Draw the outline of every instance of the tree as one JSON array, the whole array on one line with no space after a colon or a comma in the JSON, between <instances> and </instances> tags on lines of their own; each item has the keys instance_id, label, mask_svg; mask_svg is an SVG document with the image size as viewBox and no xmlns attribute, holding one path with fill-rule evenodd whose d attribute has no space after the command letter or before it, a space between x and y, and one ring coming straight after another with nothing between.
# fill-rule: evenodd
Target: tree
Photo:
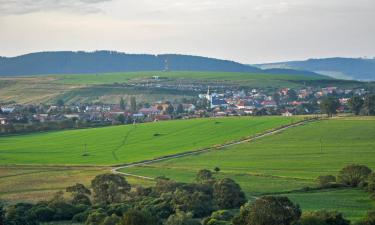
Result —
<instances>
[{"instance_id":1,"label":"tree","mask_svg":"<svg viewBox=\"0 0 375 225\"><path fill-rule=\"evenodd\" d=\"M0 202L0 225L5 225L5 213L4 206L2 202Z\"/></svg>"},{"instance_id":2,"label":"tree","mask_svg":"<svg viewBox=\"0 0 375 225\"><path fill-rule=\"evenodd\" d=\"M287 93L287 96L290 101L293 101L298 99L298 96L296 91L292 89L289 89Z\"/></svg>"},{"instance_id":3,"label":"tree","mask_svg":"<svg viewBox=\"0 0 375 225\"><path fill-rule=\"evenodd\" d=\"M109 204L113 203L120 202L125 195L129 192L131 188L130 185L123 176L115 174L100 174L102 175L98 175L93 179L91 183L94 193L94 197L97 202L104 204Z\"/></svg>"},{"instance_id":4,"label":"tree","mask_svg":"<svg viewBox=\"0 0 375 225\"><path fill-rule=\"evenodd\" d=\"M182 104L178 104L176 111L177 114L180 114L184 112L184 109Z\"/></svg>"},{"instance_id":5,"label":"tree","mask_svg":"<svg viewBox=\"0 0 375 225\"><path fill-rule=\"evenodd\" d=\"M194 216L190 213L180 212L176 212L176 214L170 215L165 223L165 225L200 225L202 224L198 220L191 218Z\"/></svg>"},{"instance_id":6,"label":"tree","mask_svg":"<svg viewBox=\"0 0 375 225\"><path fill-rule=\"evenodd\" d=\"M213 186L213 194L214 200L219 207L219 208L223 209L227 209L236 208L240 206L246 202L246 198L244 193L242 191L240 186L233 180L229 178L225 178L215 182Z\"/></svg>"},{"instance_id":7,"label":"tree","mask_svg":"<svg viewBox=\"0 0 375 225\"><path fill-rule=\"evenodd\" d=\"M136 98L133 96L131 96L130 101L130 110L132 113L136 113L137 111L137 107Z\"/></svg>"},{"instance_id":8,"label":"tree","mask_svg":"<svg viewBox=\"0 0 375 225\"><path fill-rule=\"evenodd\" d=\"M123 97L121 97L120 100L120 107L123 111L124 109L125 111L126 105L125 101Z\"/></svg>"},{"instance_id":9,"label":"tree","mask_svg":"<svg viewBox=\"0 0 375 225\"><path fill-rule=\"evenodd\" d=\"M364 100L359 96L353 96L349 101L348 103L351 110L355 115L359 115L360 112L363 106L364 102Z\"/></svg>"},{"instance_id":10,"label":"tree","mask_svg":"<svg viewBox=\"0 0 375 225\"><path fill-rule=\"evenodd\" d=\"M127 211L124 215L119 225L157 225L157 219L152 216L149 214L143 211L137 210L132 210L134 209Z\"/></svg>"},{"instance_id":11,"label":"tree","mask_svg":"<svg viewBox=\"0 0 375 225\"><path fill-rule=\"evenodd\" d=\"M117 116L117 120L121 123L124 124L126 120L126 118L124 114L121 114Z\"/></svg>"},{"instance_id":12,"label":"tree","mask_svg":"<svg viewBox=\"0 0 375 225\"><path fill-rule=\"evenodd\" d=\"M32 213L31 208L32 210L33 205L28 203L18 203L16 204L8 207L7 210L5 222L6 225L38 225L38 222L36 216Z\"/></svg>"},{"instance_id":13,"label":"tree","mask_svg":"<svg viewBox=\"0 0 375 225\"><path fill-rule=\"evenodd\" d=\"M166 110L167 114L171 115L172 113L173 115L174 109L174 108L172 104L169 104Z\"/></svg>"},{"instance_id":14,"label":"tree","mask_svg":"<svg viewBox=\"0 0 375 225\"><path fill-rule=\"evenodd\" d=\"M364 112L365 110L366 115L375 115L375 96L374 94L372 95L368 95L365 97L364 104Z\"/></svg>"},{"instance_id":15,"label":"tree","mask_svg":"<svg viewBox=\"0 0 375 225\"><path fill-rule=\"evenodd\" d=\"M273 94L273 99L276 103L278 106L280 103L280 94L276 92Z\"/></svg>"},{"instance_id":16,"label":"tree","mask_svg":"<svg viewBox=\"0 0 375 225\"><path fill-rule=\"evenodd\" d=\"M327 211L323 210L323 211L312 212L306 213L301 217L301 225L350 225L350 221L345 219L342 214L334 211ZM313 223L314 220L317 223Z\"/></svg>"},{"instance_id":17,"label":"tree","mask_svg":"<svg viewBox=\"0 0 375 225\"><path fill-rule=\"evenodd\" d=\"M327 97L323 99L320 104L321 111L326 114L328 115L326 116L332 117L332 115L337 114L337 109L339 108L340 104L338 100L334 98L330 97Z\"/></svg>"},{"instance_id":18,"label":"tree","mask_svg":"<svg viewBox=\"0 0 375 225\"><path fill-rule=\"evenodd\" d=\"M121 218L114 214L110 215L112 216L107 216L103 221L101 224L102 225L116 225L120 222Z\"/></svg>"},{"instance_id":19,"label":"tree","mask_svg":"<svg viewBox=\"0 0 375 225\"><path fill-rule=\"evenodd\" d=\"M198 172L196 176L196 181L199 183L205 184L206 183L210 183L214 181L214 178L211 171L206 169L205 169L198 171Z\"/></svg>"},{"instance_id":20,"label":"tree","mask_svg":"<svg viewBox=\"0 0 375 225\"><path fill-rule=\"evenodd\" d=\"M266 196L255 200L254 204L247 204L241 208L240 213L237 217L234 218L233 223L235 225L288 225L296 223L299 219L301 215L301 211L298 205L294 205L287 197L277 196Z\"/></svg>"},{"instance_id":21,"label":"tree","mask_svg":"<svg viewBox=\"0 0 375 225\"><path fill-rule=\"evenodd\" d=\"M63 104L65 104L63 99L58 99L56 102L57 106L61 107L65 105Z\"/></svg>"},{"instance_id":22,"label":"tree","mask_svg":"<svg viewBox=\"0 0 375 225\"><path fill-rule=\"evenodd\" d=\"M368 185L367 187L369 192L374 193L375 193L375 173L373 173L375 172L371 173L368 177L367 181Z\"/></svg>"},{"instance_id":23,"label":"tree","mask_svg":"<svg viewBox=\"0 0 375 225\"><path fill-rule=\"evenodd\" d=\"M219 167L215 167L214 170L216 173L220 172L220 168Z\"/></svg>"},{"instance_id":24,"label":"tree","mask_svg":"<svg viewBox=\"0 0 375 225\"><path fill-rule=\"evenodd\" d=\"M319 176L317 179L317 180L319 187L325 188L330 187L331 184L335 182L336 182L336 177L332 175L326 175L322 176Z\"/></svg>"},{"instance_id":25,"label":"tree","mask_svg":"<svg viewBox=\"0 0 375 225\"><path fill-rule=\"evenodd\" d=\"M179 188L174 192L173 192L171 204L172 204L175 211L191 212L192 213L194 217L203 217L209 215L212 211L213 206L212 197L209 195L200 191L194 190L196 191L190 190L184 190L183 188Z\"/></svg>"},{"instance_id":26,"label":"tree","mask_svg":"<svg viewBox=\"0 0 375 225\"><path fill-rule=\"evenodd\" d=\"M338 182L347 185L354 187L358 187L360 183L365 182L368 176L373 171L366 166L362 165L358 165L352 164L340 170L338 177Z\"/></svg>"}]
</instances>

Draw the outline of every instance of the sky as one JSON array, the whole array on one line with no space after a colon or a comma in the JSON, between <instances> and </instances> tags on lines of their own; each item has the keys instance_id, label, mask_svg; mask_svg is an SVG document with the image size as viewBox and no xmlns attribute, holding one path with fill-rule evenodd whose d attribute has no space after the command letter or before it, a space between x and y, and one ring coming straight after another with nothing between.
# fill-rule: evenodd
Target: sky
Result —
<instances>
[{"instance_id":1,"label":"sky","mask_svg":"<svg viewBox=\"0 0 375 225\"><path fill-rule=\"evenodd\" d=\"M248 64L312 58L335 57L375 57L375 0L369 0L0 0L0 55L10 57L32 52L69 50L78 51L112 50L129 53L142 53L155 54L172 53L198 55L233 60Z\"/></svg>"}]
</instances>

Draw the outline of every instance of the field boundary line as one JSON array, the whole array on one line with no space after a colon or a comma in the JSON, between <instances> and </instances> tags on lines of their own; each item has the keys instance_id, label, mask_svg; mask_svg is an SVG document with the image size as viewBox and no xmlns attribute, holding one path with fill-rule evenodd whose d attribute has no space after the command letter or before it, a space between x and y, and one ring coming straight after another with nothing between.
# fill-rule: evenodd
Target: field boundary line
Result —
<instances>
[{"instance_id":1,"label":"field boundary line","mask_svg":"<svg viewBox=\"0 0 375 225\"><path fill-rule=\"evenodd\" d=\"M128 173L122 172L118 170L134 167L147 165L155 163L172 159L180 158L188 156L196 155L214 150L218 150L237 145L250 142L259 139L276 134L288 129L299 126L304 125L310 122L318 121L322 118L310 118L312 119L303 120L292 124L286 125L266 131L260 134L244 139L239 140L229 143L224 144L217 146L210 147L198 150L185 152L172 155L169 155L162 157L154 159L137 162L121 165L114 167L111 171L112 173L147 180L155 180L155 178Z\"/></svg>"}]
</instances>

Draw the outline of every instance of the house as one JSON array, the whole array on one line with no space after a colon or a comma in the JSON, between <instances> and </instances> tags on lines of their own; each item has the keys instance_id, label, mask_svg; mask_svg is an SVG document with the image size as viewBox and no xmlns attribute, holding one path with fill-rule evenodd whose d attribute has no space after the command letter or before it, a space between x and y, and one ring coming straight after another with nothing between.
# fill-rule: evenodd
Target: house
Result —
<instances>
[{"instance_id":1,"label":"house","mask_svg":"<svg viewBox=\"0 0 375 225\"><path fill-rule=\"evenodd\" d=\"M8 122L6 118L0 118L0 125L6 125Z\"/></svg>"},{"instance_id":2,"label":"house","mask_svg":"<svg viewBox=\"0 0 375 225\"><path fill-rule=\"evenodd\" d=\"M195 111L196 108L195 105L191 104L182 104L183 106L183 110L186 112L191 112Z\"/></svg>"},{"instance_id":3,"label":"house","mask_svg":"<svg viewBox=\"0 0 375 225\"><path fill-rule=\"evenodd\" d=\"M267 100L265 101L264 101L260 104L264 107L269 108L275 108L277 107L277 103L275 101L271 100Z\"/></svg>"},{"instance_id":4,"label":"house","mask_svg":"<svg viewBox=\"0 0 375 225\"><path fill-rule=\"evenodd\" d=\"M287 110L286 111L282 113L282 116L286 117L290 117L293 116L293 113L292 113Z\"/></svg>"},{"instance_id":5,"label":"house","mask_svg":"<svg viewBox=\"0 0 375 225\"><path fill-rule=\"evenodd\" d=\"M154 117L154 121L157 122L158 121L171 120L171 116L169 115L157 115Z\"/></svg>"},{"instance_id":6,"label":"house","mask_svg":"<svg viewBox=\"0 0 375 225\"><path fill-rule=\"evenodd\" d=\"M147 116L152 115L160 115L161 113L161 111L155 108L143 108L138 111L141 114L143 114Z\"/></svg>"},{"instance_id":7,"label":"house","mask_svg":"<svg viewBox=\"0 0 375 225\"><path fill-rule=\"evenodd\" d=\"M226 108L228 107L228 103L223 99L217 98L211 98L210 105L211 109L215 108L216 107L222 107Z\"/></svg>"},{"instance_id":8,"label":"house","mask_svg":"<svg viewBox=\"0 0 375 225\"><path fill-rule=\"evenodd\" d=\"M1 111L4 113L12 113L15 109L15 107L1 107Z\"/></svg>"}]
</instances>

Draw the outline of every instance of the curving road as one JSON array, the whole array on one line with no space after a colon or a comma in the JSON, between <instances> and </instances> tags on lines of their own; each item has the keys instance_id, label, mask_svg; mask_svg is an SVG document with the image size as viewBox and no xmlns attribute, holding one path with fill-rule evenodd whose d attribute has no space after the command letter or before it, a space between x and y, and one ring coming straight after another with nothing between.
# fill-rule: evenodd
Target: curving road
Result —
<instances>
[{"instance_id":1,"label":"curving road","mask_svg":"<svg viewBox=\"0 0 375 225\"><path fill-rule=\"evenodd\" d=\"M154 178L150 177L137 175L118 171L127 168L141 166L151 164L162 161L194 155L195 155L211 151L212 150L223 149L232 146L253 141L261 138L275 134L290 128L306 124L306 123L319 120L319 118L314 118L305 120L295 123L274 129L275 130L268 131L250 138L226 144L221 145L218 147L211 147L199 150L181 153L173 155L165 156L160 158L138 162L131 163L116 167L110 171L115 174L120 174L126 176L149 180L154 180Z\"/></svg>"}]
</instances>

